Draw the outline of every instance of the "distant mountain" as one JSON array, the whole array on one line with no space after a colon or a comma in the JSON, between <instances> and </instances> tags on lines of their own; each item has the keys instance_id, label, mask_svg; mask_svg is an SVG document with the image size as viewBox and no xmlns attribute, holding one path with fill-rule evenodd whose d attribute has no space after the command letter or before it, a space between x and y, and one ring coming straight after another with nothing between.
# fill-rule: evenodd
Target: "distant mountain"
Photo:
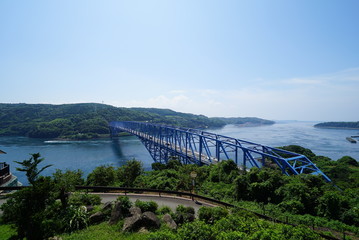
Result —
<instances>
[{"instance_id":1,"label":"distant mountain","mask_svg":"<svg viewBox=\"0 0 359 240\"><path fill-rule=\"evenodd\" d=\"M314 126L314 127L323 128L338 128L355 129L359 129L359 121L357 122L327 122L319 123L315 125Z\"/></svg>"},{"instance_id":2,"label":"distant mountain","mask_svg":"<svg viewBox=\"0 0 359 240\"><path fill-rule=\"evenodd\" d=\"M268 120L263 119L254 117L233 117L229 118L219 117L218 118L214 118L216 119L224 122L227 124L232 124L246 126L251 126L266 125L270 125L275 123L274 121Z\"/></svg>"}]
</instances>

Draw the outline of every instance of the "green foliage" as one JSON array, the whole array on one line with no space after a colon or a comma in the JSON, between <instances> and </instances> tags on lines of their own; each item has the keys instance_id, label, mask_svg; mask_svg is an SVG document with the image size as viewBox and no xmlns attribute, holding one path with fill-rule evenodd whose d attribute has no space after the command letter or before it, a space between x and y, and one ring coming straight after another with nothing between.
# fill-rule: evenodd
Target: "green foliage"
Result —
<instances>
[{"instance_id":1,"label":"green foliage","mask_svg":"<svg viewBox=\"0 0 359 240\"><path fill-rule=\"evenodd\" d=\"M110 166L109 166L104 165L97 167L88 175L87 180L87 185L98 186L108 186L113 185L116 179L116 173L114 167Z\"/></svg>"},{"instance_id":2,"label":"green foliage","mask_svg":"<svg viewBox=\"0 0 359 240\"><path fill-rule=\"evenodd\" d=\"M0 239L6 240L11 239L13 239L13 236L17 235L16 234L16 232L13 226L9 224L0 224Z\"/></svg>"},{"instance_id":3,"label":"green foliage","mask_svg":"<svg viewBox=\"0 0 359 240\"><path fill-rule=\"evenodd\" d=\"M191 207L186 207L182 205L178 205L174 214L172 214L172 217L174 221L178 224L182 224L187 222L191 222L194 221L195 217L195 210Z\"/></svg>"},{"instance_id":4,"label":"green foliage","mask_svg":"<svg viewBox=\"0 0 359 240\"><path fill-rule=\"evenodd\" d=\"M338 162L336 163L341 164L350 165L355 167L359 167L359 163L353 158L349 156L344 156L336 161Z\"/></svg>"},{"instance_id":5,"label":"green foliage","mask_svg":"<svg viewBox=\"0 0 359 240\"><path fill-rule=\"evenodd\" d=\"M38 165L45 159L43 158L39 158L42 156L38 153L31 154L32 157L31 158L27 160L23 160L22 162L14 161L14 162L19 164L22 165L22 168L16 168L17 171L21 171L26 172L27 180L28 178L29 183L33 185L37 179L40 173L44 170L53 165L49 165L42 167L39 171L38 169Z\"/></svg>"},{"instance_id":6,"label":"green foliage","mask_svg":"<svg viewBox=\"0 0 359 240\"><path fill-rule=\"evenodd\" d=\"M349 200L344 197L346 196L337 191L327 191L319 198L318 213L318 215L326 217L330 219L340 220L341 217L345 211L349 209Z\"/></svg>"},{"instance_id":7,"label":"green foliage","mask_svg":"<svg viewBox=\"0 0 359 240\"><path fill-rule=\"evenodd\" d=\"M195 212L194 208L189 206L187 207L186 207L182 205L178 205L176 208L176 213L182 213L191 214L195 214Z\"/></svg>"},{"instance_id":8,"label":"green foliage","mask_svg":"<svg viewBox=\"0 0 359 240\"><path fill-rule=\"evenodd\" d=\"M94 194L82 193L80 192L76 192L72 194L71 195L69 199L69 204L77 207L84 206L93 205L91 206L98 205L101 203L101 200L100 196Z\"/></svg>"},{"instance_id":9,"label":"green foliage","mask_svg":"<svg viewBox=\"0 0 359 240\"><path fill-rule=\"evenodd\" d=\"M161 170L167 169L166 168L166 164L164 164L159 162L155 162L151 164L152 170L156 171Z\"/></svg>"},{"instance_id":10,"label":"green foliage","mask_svg":"<svg viewBox=\"0 0 359 240\"><path fill-rule=\"evenodd\" d=\"M180 239L187 240L215 240L215 234L211 226L202 221L195 221L191 223L185 223L178 231L178 235Z\"/></svg>"},{"instance_id":11,"label":"green foliage","mask_svg":"<svg viewBox=\"0 0 359 240\"><path fill-rule=\"evenodd\" d=\"M171 169L166 169L161 171L151 172L146 176L142 176L137 180L136 185L142 187L146 187L154 189L169 190L174 190L185 189L189 190L191 185L190 182L190 177L182 174L178 171Z\"/></svg>"},{"instance_id":12,"label":"green foliage","mask_svg":"<svg viewBox=\"0 0 359 240\"><path fill-rule=\"evenodd\" d=\"M80 206L78 207L70 207L68 210L68 214L69 218L68 221L68 225L66 229L67 232L73 232L87 227L88 225L88 217L87 210L85 206Z\"/></svg>"},{"instance_id":13,"label":"green foliage","mask_svg":"<svg viewBox=\"0 0 359 240\"><path fill-rule=\"evenodd\" d=\"M159 215L172 214L172 211L170 207L166 206L164 206L160 207L157 211L157 212Z\"/></svg>"},{"instance_id":14,"label":"green foliage","mask_svg":"<svg viewBox=\"0 0 359 240\"><path fill-rule=\"evenodd\" d=\"M68 170L63 171L59 169L56 169L55 173L53 173L53 179L56 185L62 188L65 188L65 191L69 192L75 190L75 186L78 185L82 185L84 184L83 173L81 170Z\"/></svg>"},{"instance_id":15,"label":"green foliage","mask_svg":"<svg viewBox=\"0 0 359 240\"><path fill-rule=\"evenodd\" d=\"M120 202L121 213L122 211L123 215L128 216L130 214L129 210L133 205L128 196L119 196L116 200Z\"/></svg>"},{"instance_id":16,"label":"green foliage","mask_svg":"<svg viewBox=\"0 0 359 240\"><path fill-rule=\"evenodd\" d=\"M135 202L135 206L140 208L142 212L150 211L152 212L156 212L157 208L158 208L158 204L156 202L152 201L142 201L137 199Z\"/></svg>"},{"instance_id":17,"label":"green foliage","mask_svg":"<svg viewBox=\"0 0 359 240\"><path fill-rule=\"evenodd\" d=\"M215 165L211 165L210 170L209 176L209 180L212 182L217 182L232 183L237 176L239 176L239 170L237 164L232 160L228 160L226 161L222 161Z\"/></svg>"},{"instance_id":18,"label":"green foliage","mask_svg":"<svg viewBox=\"0 0 359 240\"><path fill-rule=\"evenodd\" d=\"M242 232L236 231L231 231L229 232L219 232L219 236L218 234L216 238L218 240L232 240L245 239L246 234Z\"/></svg>"},{"instance_id":19,"label":"green foliage","mask_svg":"<svg viewBox=\"0 0 359 240\"><path fill-rule=\"evenodd\" d=\"M292 180L288 183L278 188L277 193L283 197L283 201L285 201L284 206L288 206L290 210L294 211L298 211L302 210L302 212L295 212L298 213L303 214L307 212L314 214L314 206L316 205L318 194L312 189L304 183L298 178L295 178L296 181Z\"/></svg>"},{"instance_id":20,"label":"green foliage","mask_svg":"<svg viewBox=\"0 0 359 240\"><path fill-rule=\"evenodd\" d=\"M0 207L3 211L3 219L5 223L12 223L15 227L19 238L25 237L29 240L33 240L42 239L49 236L56 231L56 226L47 221L43 221L51 214L50 208L55 202L55 198L53 193L54 185L50 177L39 177L33 182L33 186L29 188L23 189L11 195L7 202Z\"/></svg>"},{"instance_id":21,"label":"green foliage","mask_svg":"<svg viewBox=\"0 0 359 240\"><path fill-rule=\"evenodd\" d=\"M212 182L208 181L208 182L203 183L200 189L201 189L201 194L204 194L218 200L226 200L230 199L233 194L233 189L232 184L228 184L221 182Z\"/></svg>"},{"instance_id":22,"label":"green foliage","mask_svg":"<svg viewBox=\"0 0 359 240\"><path fill-rule=\"evenodd\" d=\"M47 220L49 215L52 213L52 206L56 204L56 199L54 191L55 186L53 180L49 177L38 176L42 171L52 165L48 165L38 170L38 165L45 159L41 158L38 152L37 154L31 154L32 156L29 160L25 160L17 163L23 166L23 168L17 168L17 170L26 172L27 180L33 185L31 187L20 190L11 195L7 202L2 205L3 214L2 218L5 223L13 223L17 231L17 235L20 239L25 237L29 240L42 239L51 236L56 230L57 226L52 219Z\"/></svg>"},{"instance_id":23,"label":"green foliage","mask_svg":"<svg viewBox=\"0 0 359 240\"><path fill-rule=\"evenodd\" d=\"M251 200L255 200L259 202L265 202L263 203L272 202L280 202L280 196L276 192L277 189L284 184L287 180L279 171L271 169L262 169L252 168L249 173L242 175L238 176L235 181L235 189L234 194L237 199Z\"/></svg>"},{"instance_id":24,"label":"green foliage","mask_svg":"<svg viewBox=\"0 0 359 240\"><path fill-rule=\"evenodd\" d=\"M142 162L141 162L134 159L133 160L127 161L125 165L121 166L117 171L117 176L118 180L122 183L124 187L133 187L136 179L139 176L144 172Z\"/></svg>"},{"instance_id":25,"label":"green foliage","mask_svg":"<svg viewBox=\"0 0 359 240\"><path fill-rule=\"evenodd\" d=\"M292 152L293 152L304 155L310 159L313 159L315 156L315 154L309 149L296 145L290 145L286 146L280 147L281 149L286 150Z\"/></svg>"},{"instance_id":26,"label":"green foliage","mask_svg":"<svg viewBox=\"0 0 359 240\"><path fill-rule=\"evenodd\" d=\"M199 128L214 127L220 127L226 124L222 121L217 119L213 119L200 115L186 114L164 109L151 109L139 108L135 109L123 108L119 108L103 104L85 103L83 104L68 104L60 105L38 104L0 104L0 135L15 135L28 136L36 138L56 138L83 139L96 138L104 134L109 134L108 122L113 121L148 121L152 122L185 127Z\"/></svg>"},{"instance_id":27,"label":"green foliage","mask_svg":"<svg viewBox=\"0 0 359 240\"><path fill-rule=\"evenodd\" d=\"M229 213L227 212L229 211L224 208L220 207L201 207L198 212L199 221L200 220L201 220L208 224L212 224L217 221L228 216Z\"/></svg>"},{"instance_id":28,"label":"green foliage","mask_svg":"<svg viewBox=\"0 0 359 240\"><path fill-rule=\"evenodd\" d=\"M91 239L100 240L110 240L108 239L115 240L138 240L142 239L144 240L148 238L145 234L135 233L127 234L129 233L123 233L117 230L119 229L118 225L109 225L107 222L96 225L92 225L85 229L71 233L72 234L63 234L58 237L60 237L64 240L93 240Z\"/></svg>"},{"instance_id":29,"label":"green foliage","mask_svg":"<svg viewBox=\"0 0 359 240\"><path fill-rule=\"evenodd\" d=\"M53 178L57 191L58 191L58 195L61 201L64 208L67 206L68 196L69 192L73 192L75 190L75 186L78 185L82 185L84 184L83 173L81 170L72 171L67 169L64 173L62 170L56 169L56 173L53 173Z\"/></svg>"},{"instance_id":30,"label":"green foliage","mask_svg":"<svg viewBox=\"0 0 359 240\"><path fill-rule=\"evenodd\" d=\"M150 233L147 237L146 239L151 240L168 240L177 239L179 240L174 232L169 229L163 229L165 230Z\"/></svg>"},{"instance_id":31,"label":"green foliage","mask_svg":"<svg viewBox=\"0 0 359 240\"><path fill-rule=\"evenodd\" d=\"M284 212L286 211L295 214L301 214L305 212L305 207L303 203L298 200L292 199L288 200L284 200L278 205L282 210Z\"/></svg>"},{"instance_id":32,"label":"green foliage","mask_svg":"<svg viewBox=\"0 0 359 240\"><path fill-rule=\"evenodd\" d=\"M172 158L167 162L166 166L168 170L169 169L178 170L182 165L182 164L178 159Z\"/></svg>"}]
</instances>

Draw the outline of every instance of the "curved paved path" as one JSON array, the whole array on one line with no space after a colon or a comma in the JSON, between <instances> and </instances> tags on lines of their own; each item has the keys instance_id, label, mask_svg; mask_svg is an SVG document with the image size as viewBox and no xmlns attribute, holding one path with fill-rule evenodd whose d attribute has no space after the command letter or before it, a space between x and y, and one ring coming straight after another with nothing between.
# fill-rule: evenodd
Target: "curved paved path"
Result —
<instances>
[{"instance_id":1,"label":"curved paved path","mask_svg":"<svg viewBox=\"0 0 359 240\"><path fill-rule=\"evenodd\" d=\"M165 206L166 206L170 207L174 212L178 205L188 206L193 207L197 215L197 213L200 207L205 206L213 207L214 205L208 203L196 201L194 201L188 198L179 197L166 195L162 195L140 194L127 193L126 196L128 196L130 200L130 201L135 202L137 199L143 201L155 201L158 205L159 208ZM116 200L118 196L125 196L125 194L123 193L89 193L91 194L95 194L100 196L102 200L100 201L103 203ZM6 199L0 199L0 207L5 201L6 203ZM0 215L2 213L1 209L0 211Z\"/></svg>"},{"instance_id":2,"label":"curved paved path","mask_svg":"<svg viewBox=\"0 0 359 240\"><path fill-rule=\"evenodd\" d=\"M196 214L200 207L205 206L213 207L214 205L208 203L196 201L187 198L164 195L158 196L160 195L140 194L133 194L127 193L126 196L128 196L131 201L134 202L138 199L138 200L145 201L154 201L158 204L159 208L163 206L167 206L169 207L174 211L177 207L178 205L189 206L194 208L196 212ZM102 200L102 204L103 203L110 201L114 201L119 196L125 196L125 194L123 193L92 193L90 194L95 194L100 196Z\"/></svg>"}]
</instances>

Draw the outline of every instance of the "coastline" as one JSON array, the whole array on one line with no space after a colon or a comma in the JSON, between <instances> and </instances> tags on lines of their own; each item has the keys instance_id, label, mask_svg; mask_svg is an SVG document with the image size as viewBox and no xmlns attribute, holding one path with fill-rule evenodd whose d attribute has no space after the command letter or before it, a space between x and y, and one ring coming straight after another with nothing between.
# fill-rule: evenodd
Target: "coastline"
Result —
<instances>
[{"instance_id":1,"label":"coastline","mask_svg":"<svg viewBox=\"0 0 359 240\"><path fill-rule=\"evenodd\" d=\"M332 129L340 129L355 130L359 130L359 128L342 127L336 127L322 126L314 126L316 125L312 126L316 128Z\"/></svg>"}]
</instances>

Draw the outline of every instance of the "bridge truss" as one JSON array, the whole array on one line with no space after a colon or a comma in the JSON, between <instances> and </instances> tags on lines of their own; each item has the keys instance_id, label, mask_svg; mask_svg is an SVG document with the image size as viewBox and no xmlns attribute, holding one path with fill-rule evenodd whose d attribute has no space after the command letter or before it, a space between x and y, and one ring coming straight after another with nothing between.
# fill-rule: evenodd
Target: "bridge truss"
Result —
<instances>
[{"instance_id":1,"label":"bridge truss","mask_svg":"<svg viewBox=\"0 0 359 240\"><path fill-rule=\"evenodd\" d=\"M114 136L121 132L128 132L138 137L143 143L151 155L155 162L167 163L169 159L175 157L185 164L193 163L200 165L204 165L214 164L220 161L232 159L242 169L247 169L253 167L278 166L285 175L296 175L304 173L316 175L320 175L328 182L332 181L319 168L304 155L299 154L238 139L220 135L196 129L190 129L143 122L116 121L109 124L111 135Z\"/></svg>"}]
</instances>

